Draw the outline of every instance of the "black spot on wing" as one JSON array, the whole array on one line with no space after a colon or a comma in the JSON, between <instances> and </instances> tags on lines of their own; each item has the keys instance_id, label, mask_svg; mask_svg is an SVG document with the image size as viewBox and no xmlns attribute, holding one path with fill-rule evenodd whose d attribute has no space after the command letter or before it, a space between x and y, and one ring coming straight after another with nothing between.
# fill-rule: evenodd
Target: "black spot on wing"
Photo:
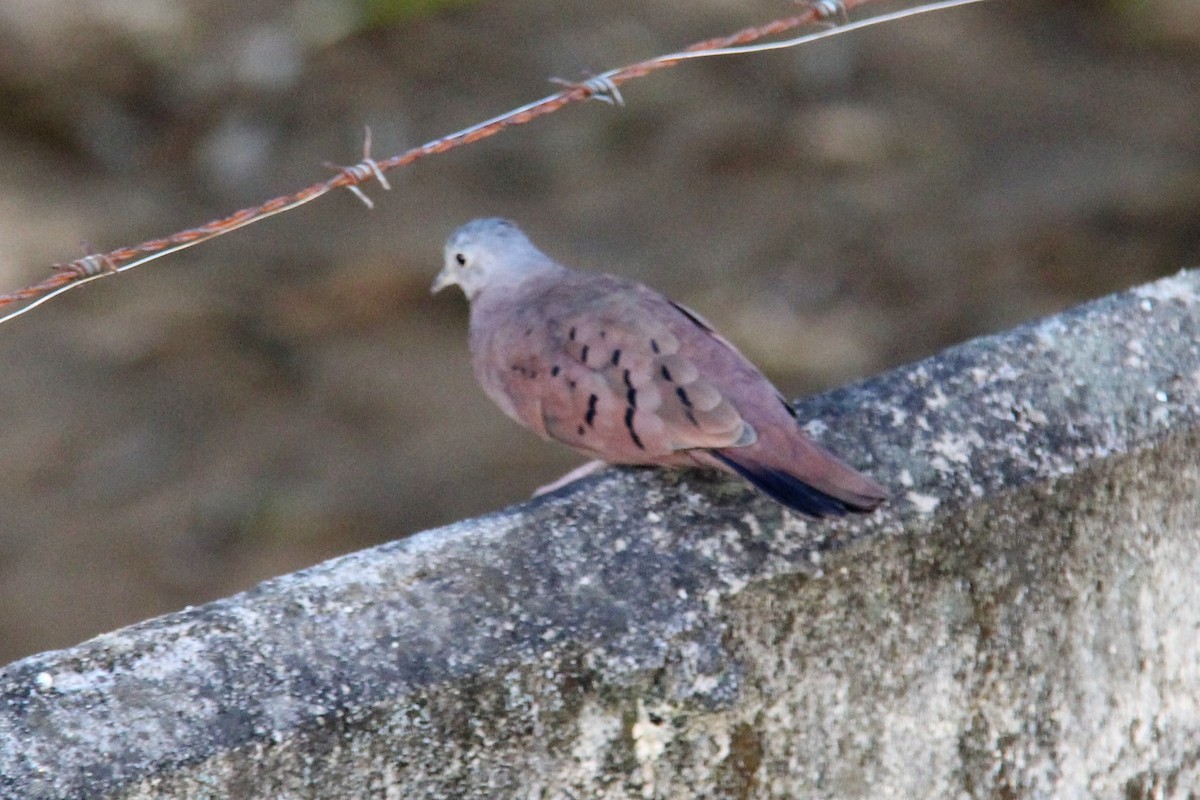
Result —
<instances>
[{"instance_id":1,"label":"black spot on wing","mask_svg":"<svg viewBox=\"0 0 1200 800\"><path fill-rule=\"evenodd\" d=\"M610 363L614 366L619 365L621 354L621 349L614 349L611 354Z\"/></svg>"},{"instance_id":2,"label":"black spot on wing","mask_svg":"<svg viewBox=\"0 0 1200 800\"><path fill-rule=\"evenodd\" d=\"M638 448L644 450L645 448L633 426L633 420L635 413L635 406L627 407L624 421L630 435L631 439Z\"/></svg>"},{"instance_id":3,"label":"black spot on wing","mask_svg":"<svg viewBox=\"0 0 1200 800\"><path fill-rule=\"evenodd\" d=\"M688 308L674 302L669 301L672 306L682 314L690 321L702 330L712 332L710 326Z\"/></svg>"},{"instance_id":4,"label":"black spot on wing","mask_svg":"<svg viewBox=\"0 0 1200 800\"><path fill-rule=\"evenodd\" d=\"M589 427L593 427L595 418L597 411L597 406L598 398L596 394L591 394L589 398L587 411L585 417L585 422Z\"/></svg>"},{"instance_id":5,"label":"black spot on wing","mask_svg":"<svg viewBox=\"0 0 1200 800\"><path fill-rule=\"evenodd\" d=\"M677 387L676 393L680 400L686 408L691 409L692 407L692 403L686 391L683 387Z\"/></svg>"}]
</instances>

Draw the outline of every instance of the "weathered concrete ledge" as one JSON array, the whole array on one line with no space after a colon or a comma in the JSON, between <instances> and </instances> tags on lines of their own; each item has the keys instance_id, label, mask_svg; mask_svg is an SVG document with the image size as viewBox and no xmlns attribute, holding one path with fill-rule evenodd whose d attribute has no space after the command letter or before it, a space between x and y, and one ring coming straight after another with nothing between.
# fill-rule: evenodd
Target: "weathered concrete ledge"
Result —
<instances>
[{"instance_id":1,"label":"weathered concrete ledge","mask_svg":"<svg viewBox=\"0 0 1200 800\"><path fill-rule=\"evenodd\" d=\"M482 798L919 797L1184 797L1200 782L1200 272L1155 283L800 404L819 436L895 489L894 502L869 519L817 524L796 519L735 483L709 476L617 469L556 496L335 560L238 595L12 664L0 673L0 795L7 798L292 797Z\"/></svg>"}]
</instances>

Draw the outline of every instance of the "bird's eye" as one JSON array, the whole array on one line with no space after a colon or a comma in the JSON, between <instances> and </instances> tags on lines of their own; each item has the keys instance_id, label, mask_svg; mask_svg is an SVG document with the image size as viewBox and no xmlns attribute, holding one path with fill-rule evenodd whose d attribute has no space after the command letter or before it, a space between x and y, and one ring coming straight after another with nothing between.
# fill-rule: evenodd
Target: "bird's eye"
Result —
<instances>
[{"instance_id":1,"label":"bird's eye","mask_svg":"<svg viewBox=\"0 0 1200 800\"><path fill-rule=\"evenodd\" d=\"M462 266L466 264L466 258L464 254L460 253L455 253L455 260L458 265Z\"/></svg>"}]
</instances>

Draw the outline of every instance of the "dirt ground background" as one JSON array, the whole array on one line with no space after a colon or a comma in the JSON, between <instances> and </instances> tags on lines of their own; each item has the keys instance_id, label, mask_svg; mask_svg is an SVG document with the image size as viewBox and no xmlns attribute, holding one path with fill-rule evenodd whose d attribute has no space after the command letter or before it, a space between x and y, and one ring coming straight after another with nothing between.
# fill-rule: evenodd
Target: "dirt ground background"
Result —
<instances>
[{"instance_id":1,"label":"dirt ground background","mask_svg":"<svg viewBox=\"0 0 1200 800\"><path fill-rule=\"evenodd\" d=\"M253 586L257 581L343 553L513 503L577 462L507 422L472 383L465 347L466 307L460 296L428 296L446 234L478 215L509 215L560 260L639 278L703 311L793 396L853 380L1083 301L1200 263L1200 5L1193 0L1114 2L996 0L779 53L693 63L626 86L623 110L592 102L398 173L370 213L348 192L58 299L0 329L0 662ZM516 0L469 3L392 21L363 14L384 5L315 0L288 2L7 0L0 12L0 291L19 288L78 255L84 240L102 251L169 233L324 178L323 161L356 162L364 123L373 127L376 155L394 153L549 93L548 76L574 78L792 12L787 1L698 0L685 6L632 1Z\"/></svg>"}]
</instances>

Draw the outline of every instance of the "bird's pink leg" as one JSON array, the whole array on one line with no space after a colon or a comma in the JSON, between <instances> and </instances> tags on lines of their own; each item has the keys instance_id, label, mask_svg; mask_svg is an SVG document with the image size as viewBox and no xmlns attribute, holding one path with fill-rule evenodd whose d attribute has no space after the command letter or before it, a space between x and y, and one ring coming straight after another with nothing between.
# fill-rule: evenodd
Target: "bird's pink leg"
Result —
<instances>
[{"instance_id":1,"label":"bird's pink leg","mask_svg":"<svg viewBox=\"0 0 1200 800\"><path fill-rule=\"evenodd\" d=\"M588 476L607 466L606 462L599 460L592 460L572 470L553 482L540 487L533 492L533 497L538 497L561 488Z\"/></svg>"}]
</instances>

